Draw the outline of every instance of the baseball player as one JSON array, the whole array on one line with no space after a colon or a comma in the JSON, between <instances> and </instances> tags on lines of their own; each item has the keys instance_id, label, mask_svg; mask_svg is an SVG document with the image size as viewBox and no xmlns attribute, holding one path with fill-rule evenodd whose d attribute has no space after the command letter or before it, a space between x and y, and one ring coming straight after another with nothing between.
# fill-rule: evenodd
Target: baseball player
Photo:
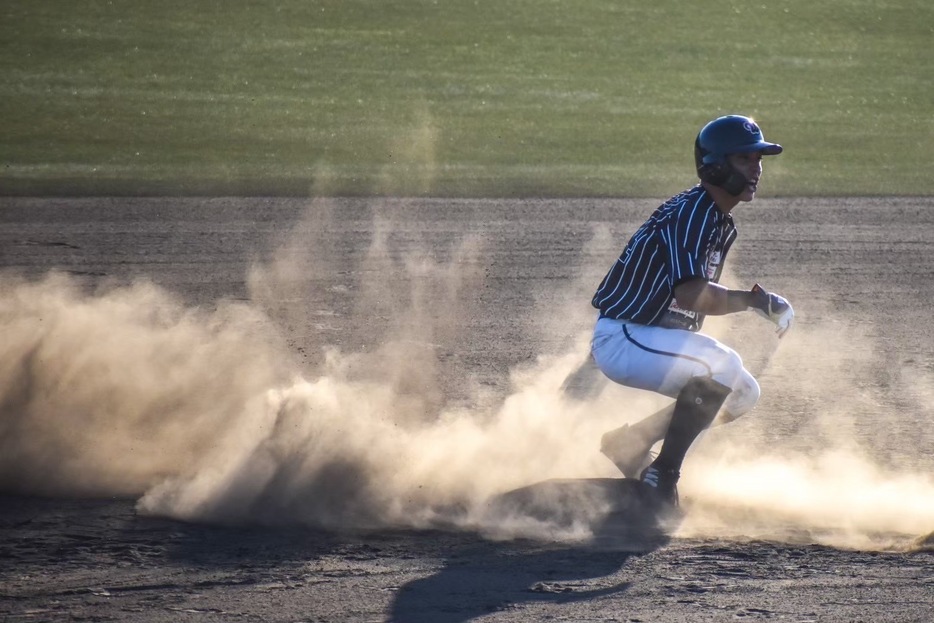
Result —
<instances>
[{"instance_id":1,"label":"baseball player","mask_svg":"<svg viewBox=\"0 0 934 623\"><path fill-rule=\"evenodd\" d=\"M782 146L765 141L759 126L748 116L730 115L717 118L702 127L695 141L695 161L700 184L665 201L637 230L598 287L591 304L600 311L592 339L592 359L607 378L622 385L654 391L675 399L675 403L637 423L605 433L601 449L627 477L638 477L667 504L678 505L677 485L683 460L694 439L711 424L729 422L752 409L759 397L760 388L735 351L699 331L706 315L724 315L753 309L777 325L779 337L790 329L795 313L787 300L756 285L750 290L731 290L718 284L727 254L737 234L731 211L740 203L753 201L762 173L762 156L781 154ZM651 461L650 448L663 439L659 455Z\"/></svg>"}]
</instances>

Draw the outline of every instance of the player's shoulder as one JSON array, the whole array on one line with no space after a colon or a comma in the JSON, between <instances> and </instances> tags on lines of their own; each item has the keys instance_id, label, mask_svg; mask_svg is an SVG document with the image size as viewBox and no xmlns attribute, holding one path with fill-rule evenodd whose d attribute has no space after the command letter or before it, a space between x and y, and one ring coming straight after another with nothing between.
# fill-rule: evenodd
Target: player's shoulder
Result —
<instances>
[{"instance_id":1,"label":"player's shoulder","mask_svg":"<svg viewBox=\"0 0 934 623\"><path fill-rule=\"evenodd\" d=\"M670 216L674 218L690 217L692 213L699 210L704 211L710 210L715 204L713 198L710 194L702 185L698 184L673 196L663 203L658 209L659 213Z\"/></svg>"}]
</instances>

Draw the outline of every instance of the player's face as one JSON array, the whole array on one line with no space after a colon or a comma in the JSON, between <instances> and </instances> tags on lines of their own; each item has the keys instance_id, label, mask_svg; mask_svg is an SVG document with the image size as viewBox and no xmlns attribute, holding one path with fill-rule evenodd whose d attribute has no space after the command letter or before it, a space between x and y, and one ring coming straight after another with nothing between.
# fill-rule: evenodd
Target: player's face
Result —
<instances>
[{"instance_id":1,"label":"player's face","mask_svg":"<svg viewBox=\"0 0 934 623\"><path fill-rule=\"evenodd\" d=\"M738 197L739 201L751 201L755 196L757 188L762 172L762 155L756 151L752 153L746 153L732 154L728 156L729 161L734 168L743 174L747 181L747 184L743 191Z\"/></svg>"}]
</instances>

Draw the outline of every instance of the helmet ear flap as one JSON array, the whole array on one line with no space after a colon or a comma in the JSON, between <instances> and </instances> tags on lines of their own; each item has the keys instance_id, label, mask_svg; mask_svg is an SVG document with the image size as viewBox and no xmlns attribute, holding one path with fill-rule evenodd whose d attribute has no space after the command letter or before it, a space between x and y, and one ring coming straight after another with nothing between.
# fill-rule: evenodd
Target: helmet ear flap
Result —
<instances>
[{"instance_id":1,"label":"helmet ear flap","mask_svg":"<svg viewBox=\"0 0 934 623\"><path fill-rule=\"evenodd\" d=\"M732 166L721 156L715 154L702 146L700 133L695 140L694 151L695 163L698 176L702 181L721 187L727 182L733 170Z\"/></svg>"},{"instance_id":2,"label":"helmet ear flap","mask_svg":"<svg viewBox=\"0 0 934 623\"><path fill-rule=\"evenodd\" d=\"M744 175L738 171L728 162L702 163L697 170L699 178L703 181L722 188L732 195L737 196L741 194L747 185L748 181Z\"/></svg>"},{"instance_id":3,"label":"helmet ear flap","mask_svg":"<svg viewBox=\"0 0 934 623\"><path fill-rule=\"evenodd\" d=\"M733 171L732 167L726 162L715 162L711 163L704 163L699 166L697 170L698 176L701 180L717 186L722 186L728 179Z\"/></svg>"}]
</instances>

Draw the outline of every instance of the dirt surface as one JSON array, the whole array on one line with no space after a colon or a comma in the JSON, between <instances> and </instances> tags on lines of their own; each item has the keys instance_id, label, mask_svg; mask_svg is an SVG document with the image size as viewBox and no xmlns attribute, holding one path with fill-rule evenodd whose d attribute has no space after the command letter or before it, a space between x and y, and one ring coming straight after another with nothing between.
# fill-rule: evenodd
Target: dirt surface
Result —
<instances>
[{"instance_id":1,"label":"dirt surface","mask_svg":"<svg viewBox=\"0 0 934 623\"><path fill-rule=\"evenodd\" d=\"M598 382L571 398L558 388L585 352L592 291L631 232L658 202L649 200L488 200L1 198L0 203L0 323L4 344L0 375L0 620L259 621L934 621L934 331L929 320L934 291L934 199L764 199L736 210L739 233L724 281L737 288L759 282L795 304L797 326L780 344L755 314L707 321L706 329L739 351L762 385L763 397L752 415L706 434L686 464L682 490L688 517L667 540L637 543L483 515L491 494L546 478L615 475L598 451L600 432L658 406L649 399ZM261 393L274 408L253 410L251 399ZM255 422L271 413L273 433Z\"/></svg>"}]
</instances>

